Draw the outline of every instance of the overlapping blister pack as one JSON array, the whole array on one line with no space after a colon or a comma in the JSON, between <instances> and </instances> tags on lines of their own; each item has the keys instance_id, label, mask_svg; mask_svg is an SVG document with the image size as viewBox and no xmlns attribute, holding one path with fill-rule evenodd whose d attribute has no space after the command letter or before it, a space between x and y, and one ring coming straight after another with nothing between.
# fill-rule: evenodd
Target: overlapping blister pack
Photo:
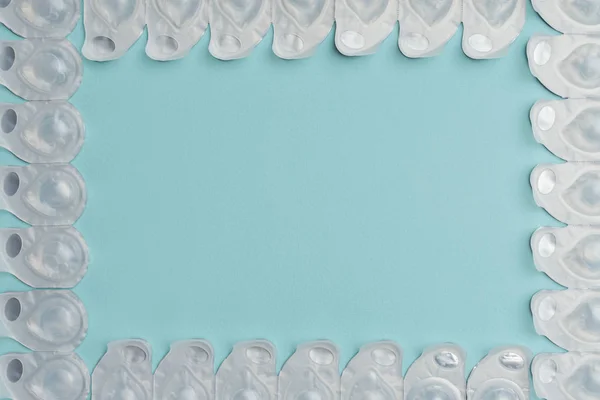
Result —
<instances>
[{"instance_id":1,"label":"overlapping blister pack","mask_svg":"<svg viewBox=\"0 0 600 400\"><path fill-rule=\"evenodd\" d=\"M0 21L8 28L16 34L25 38L63 38L71 33L80 17L80 0L3 0L0 4Z\"/></svg>"}]
</instances>

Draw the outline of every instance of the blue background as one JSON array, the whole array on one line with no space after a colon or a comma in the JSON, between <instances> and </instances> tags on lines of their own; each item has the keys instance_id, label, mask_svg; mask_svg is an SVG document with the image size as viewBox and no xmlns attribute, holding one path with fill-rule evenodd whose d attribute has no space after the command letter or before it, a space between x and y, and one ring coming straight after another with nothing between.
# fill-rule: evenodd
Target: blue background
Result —
<instances>
[{"instance_id":1,"label":"blue background","mask_svg":"<svg viewBox=\"0 0 600 400\"><path fill-rule=\"evenodd\" d=\"M208 55L209 32L184 60L166 63L152 61L144 54L146 35L120 60L107 63L85 62L84 81L71 102L82 112L87 128L86 143L74 163L86 180L89 196L88 207L77 224L92 250L88 274L75 290L89 311L89 335L78 351L92 369L112 340L141 336L153 345L155 366L167 351L171 341L196 337L209 339L215 347L218 365L238 340L269 338L278 348L280 366L299 342L328 337L341 347L343 366L365 341L396 339L405 350L404 369L429 345L451 340L467 349L469 369L493 347L506 344L524 344L536 352L557 350L534 332L528 300L537 290L558 287L534 268L528 239L537 226L558 224L534 204L527 178L535 164L555 160L533 137L527 113L536 100L553 97L529 73L525 53L526 39L535 32L552 32L529 6L526 28L504 59L474 62L461 52L461 29L438 58L414 60L404 57L397 48L397 29L374 56L352 59L338 54L331 34L311 59L290 62L278 59L271 51L272 32L246 60L221 62ZM0 277L1 291L27 289L9 275ZM1 226L26 226L7 213L0 214ZM0 353L22 349L14 341L1 340ZM70 38L80 49L84 35L81 22ZM20 164L11 154L0 153L1 164ZM20 101L6 90L0 90L0 101ZM2 30L1 39L14 37L6 30Z\"/></svg>"}]
</instances>

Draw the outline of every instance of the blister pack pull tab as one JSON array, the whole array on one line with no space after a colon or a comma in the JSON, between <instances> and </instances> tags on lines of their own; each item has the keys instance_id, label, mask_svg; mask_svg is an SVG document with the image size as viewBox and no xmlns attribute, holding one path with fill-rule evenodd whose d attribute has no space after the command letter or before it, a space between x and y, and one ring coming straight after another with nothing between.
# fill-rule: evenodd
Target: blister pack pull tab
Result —
<instances>
[{"instance_id":1,"label":"blister pack pull tab","mask_svg":"<svg viewBox=\"0 0 600 400\"><path fill-rule=\"evenodd\" d=\"M536 356L532 363L532 370L534 389L538 397L549 400L595 400L600 398L600 385L598 374L600 367L600 355L593 353L568 352L559 354L543 353Z\"/></svg>"},{"instance_id":2,"label":"blister pack pull tab","mask_svg":"<svg viewBox=\"0 0 600 400\"><path fill-rule=\"evenodd\" d=\"M531 239L531 247L536 268L545 273L552 279L559 284L569 288L600 288L600 228L585 226L568 226L563 228L543 227L535 231Z\"/></svg>"},{"instance_id":3,"label":"blister pack pull tab","mask_svg":"<svg viewBox=\"0 0 600 400\"><path fill-rule=\"evenodd\" d=\"M299 398L305 398L327 400L336 400L340 399L341 382L339 371L339 350L331 341L316 341L301 344L297 347L296 351L286 362L281 369L279 377L279 400L295 400Z\"/></svg>"},{"instance_id":4,"label":"blister pack pull tab","mask_svg":"<svg viewBox=\"0 0 600 400\"><path fill-rule=\"evenodd\" d=\"M440 53L448 41L455 35L462 18L462 0L400 0L399 18L400 22L399 48L404 55L413 58L434 56Z\"/></svg>"},{"instance_id":5,"label":"blister pack pull tab","mask_svg":"<svg viewBox=\"0 0 600 400\"><path fill-rule=\"evenodd\" d=\"M320 0L308 2L293 0L273 0L273 14L274 36L272 49L277 56L284 59L297 59L309 57L313 54L317 47L327 36L333 27L334 19L334 0Z\"/></svg>"},{"instance_id":6,"label":"blister pack pull tab","mask_svg":"<svg viewBox=\"0 0 600 400\"><path fill-rule=\"evenodd\" d=\"M37 352L31 353L11 353L0 356L0 397L17 400L86 400L89 394L90 384L89 371L81 358L73 353Z\"/></svg>"},{"instance_id":7,"label":"blister pack pull tab","mask_svg":"<svg viewBox=\"0 0 600 400\"><path fill-rule=\"evenodd\" d=\"M0 179L2 183L2 192L0 196L0 208L9 211L22 220L32 225L72 225L83 212L86 201L86 191L83 179L76 169L69 164L33 164L21 167L11 166L0 166Z\"/></svg>"},{"instance_id":8,"label":"blister pack pull tab","mask_svg":"<svg viewBox=\"0 0 600 400\"><path fill-rule=\"evenodd\" d=\"M271 24L271 0L251 0L242 2L235 0L211 0L209 6L209 17L211 33L211 39L209 45L209 51L215 58L223 60L231 60L247 57L261 41L266 34Z\"/></svg>"},{"instance_id":9,"label":"blister pack pull tab","mask_svg":"<svg viewBox=\"0 0 600 400\"><path fill-rule=\"evenodd\" d=\"M25 39L17 41L0 41L0 83L16 95L26 100L65 100L71 97L79 87L82 79L83 69L82 62L78 52L68 40L62 40Z\"/></svg>"},{"instance_id":10,"label":"blister pack pull tab","mask_svg":"<svg viewBox=\"0 0 600 400\"><path fill-rule=\"evenodd\" d=\"M435 399L458 400L465 399L466 393L465 364L466 354L462 348L454 344L447 343L427 348L419 358L409 367L405 379L405 400L418 400Z\"/></svg>"},{"instance_id":11,"label":"blister pack pull tab","mask_svg":"<svg viewBox=\"0 0 600 400\"><path fill-rule=\"evenodd\" d=\"M17 35L27 38L63 38L70 34L76 25L80 15L80 0L60 0L56 1L42 0L6 0L0 3L0 21L9 29Z\"/></svg>"},{"instance_id":12,"label":"blister pack pull tab","mask_svg":"<svg viewBox=\"0 0 600 400\"><path fill-rule=\"evenodd\" d=\"M62 101L53 101L51 102L30 102L19 104L0 103L0 129L4 135L0 135L0 146L5 148L24 161L31 163L69 163L78 154L84 142L85 130L82 118L78 111L69 103Z\"/></svg>"},{"instance_id":13,"label":"blister pack pull tab","mask_svg":"<svg viewBox=\"0 0 600 400\"><path fill-rule=\"evenodd\" d=\"M341 400L358 400L369 399L390 400L402 399L403 393L402 362L402 351L396 343L389 341L382 341L368 344L362 347L358 354L354 356L344 370L341 377Z\"/></svg>"},{"instance_id":14,"label":"blister pack pull tab","mask_svg":"<svg viewBox=\"0 0 600 400\"><path fill-rule=\"evenodd\" d=\"M467 400L505 399L508 400L527 400L530 398L529 393L529 371L531 359L531 354L529 350L523 347L517 346L513 347L502 347L494 349L475 366L468 379L467 388Z\"/></svg>"},{"instance_id":15,"label":"blister pack pull tab","mask_svg":"<svg viewBox=\"0 0 600 400\"><path fill-rule=\"evenodd\" d=\"M336 0L335 16L336 24L335 44L339 52L347 56L363 56L375 53L381 44L392 32L396 23L398 15L398 0L375 0L371 1L357 0Z\"/></svg>"},{"instance_id":16,"label":"blister pack pull tab","mask_svg":"<svg viewBox=\"0 0 600 400\"><path fill-rule=\"evenodd\" d=\"M154 374L154 400L190 399L214 400L215 394L214 353L212 346L205 340L187 340L173 343L169 352L158 366Z\"/></svg>"},{"instance_id":17,"label":"blister pack pull tab","mask_svg":"<svg viewBox=\"0 0 600 400\"><path fill-rule=\"evenodd\" d=\"M148 39L146 47L146 53L150 58L160 61L165 61L179 59L185 57L191 49L201 38L204 34L208 25L208 0L187 0L183 1L161 0L148 0L147 11Z\"/></svg>"},{"instance_id":18,"label":"blister pack pull tab","mask_svg":"<svg viewBox=\"0 0 600 400\"><path fill-rule=\"evenodd\" d=\"M26 292L12 292L0 294L0 305L4 312L0 314L0 320L2 324L0 336L12 338L26 347L35 351L47 351L70 352L77 348L86 336L88 324L86 310L79 298L73 292L66 290L34 290Z\"/></svg>"},{"instance_id":19,"label":"blister pack pull tab","mask_svg":"<svg viewBox=\"0 0 600 400\"><path fill-rule=\"evenodd\" d=\"M216 400L248 399L275 400L277 395L276 350L272 343L265 340L258 340L254 341L236 343L232 351L219 368L216 375Z\"/></svg>"},{"instance_id":20,"label":"blister pack pull tab","mask_svg":"<svg viewBox=\"0 0 600 400\"><path fill-rule=\"evenodd\" d=\"M532 5L534 9L551 27L560 32L570 34L590 34L588 35L600 34L600 3L593 0L582 1L574 0L532 0Z\"/></svg>"},{"instance_id":21,"label":"blister pack pull tab","mask_svg":"<svg viewBox=\"0 0 600 400\"><path fill-rule=\"evenodd\" d=\"M83 57L93 61L107 61L117 59L124 55L139 38L143 32L146 21L146 0L84 0L84 16L85 40L82 50Z\"/></svg>"},{"instance_id":22,"label":"blister pack pull tab","mask_svg":"<svg viewBox=\"0 0 600 400\"><path fill-rule=\"evenodd\" d=\"M497 58L506 54L510 45L514 42L521 32L526 21L526 0L463 0L463 20L464 30L462 42L463 51L469 57L475 59L484 59Z\"/></svg>"},{"instance_id":23,"label":"blister pack pull tab","mask_svg":"<svg viewBox=\"0 0 600 400\"><path fill-rule=\"evenodd\" d=\"M600 290L567 289L560 291L543 290L534 295L531 302L534 326L537 333L546 337L558 346L570 351L600 351Z\"/></svg>"},{"instance_id":24,"label":"blister pack pull tab","mask_svg":"<svg viewBox=\"0 0 600 400\"><path fill-rule=\"evenodd\" d=\"M92 374L92 400L134 399L139 400L152 400L152 354L150 346L146 341L137 339L109 342L107 351L95 368Z\"/></svg>"}]
</instances>

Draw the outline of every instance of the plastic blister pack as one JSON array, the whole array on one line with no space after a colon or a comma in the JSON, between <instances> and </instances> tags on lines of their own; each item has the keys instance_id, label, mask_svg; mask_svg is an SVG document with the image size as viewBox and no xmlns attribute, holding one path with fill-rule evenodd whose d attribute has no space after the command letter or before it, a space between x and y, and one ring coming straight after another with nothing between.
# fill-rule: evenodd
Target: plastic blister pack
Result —
<instances>
[{"instance_id":1,"label":"plastic blister pack","mask_svg":"<svg viewBox=\"0 0 600 400\"><path fill-rule=\"evenodd\" d=\"M201 38L204 34L208 25L208 0L189 0L181 1L159 0L148 0L147 11L148 41L146 47L146 53L150 58L161 61L173 60L185 57L191 49Z\"/></svg>"},{"instance_id":2,"label":"plastic blister pack","mask_svg":"<svg viewBox=\"0 0 600 400\"><path fill-rule=\"evenodd\" d=\"M90 384L89 372L85 364L80 357L73 353L34 352L29 354L17 353L11 353L0 356L0 398L20 400L86 400L89 394Z\"/></svg>"},{"instance_id":3,"label":"plastic blister pack","mask_svg":"<svg viewBox=\"0 0 600 400\"><path fill-rule=\"evenodd\" d=\"M153 378L152 374L151 349L146 341L137 339L116 341L109 343L107 351L95 368L92 374L92 400L134 399L139 400L152 400L152 384Z\"/></svg>"},{"instance_id":4,"label":"plastic blister pack","mask_svg":"<svg viewBox=\"0 0 600 400\"><path fill-rule=\"evenodd\" d=\"M307 398L325 400L335 400L340 398L341 383L339 372L339 350L331 341L316 341L301 344L297 347L296 351L286 362L281 369L279 377L279 400L294 400L300 398Z\"/></svg>"},{"instance_id":5,"label":"plastic blister pack","mask_svg":"<svg viewBox=\"0 0 600 400\"><path fill-rule=\"evenodd\" d=\"M63 38L72 32L80 16L80 0L4 0L0 2L0 20L3 24L17 35L28 38Z\"/></svg>"},{"instance_id":6,"label":"plastic blister pack","mask_svg":"<svg viewBox=\"0 0 600 400\"><path fill-rule=\"evenodd\" d=\"M600 224L600 164L596 163L582 163L545 164L539 165L531 172L530 181L535 201L537 205L543 208L556 219L567 224L580 225L595 225Z\"/></svg>"},{"instance_id":7,"label":"plastic blister pack","mask_svg":"<svg viewBox=\"0 0 600 400\"><path fill-rule=\"evenodd\" d=\"M600 288L600 228L584 226L568 226L563 228L545 227L540 228L532 235L531 245L534 261L537 269L545 273L552 279L563 286L573 288Z\"/></svg>"},{"instance_id":8,"label":"plastic blister pack","mask_svg":"<svg viewBox=\"0 0 600 400\"><path fill-rule=\"evenodd\" d=\"M216 400L252 399L269 400L275 400L277 396L276 349L270 342L263 340L252 341L237 343L230 354L220 366L216 375Z\"/></svg>"},{"instance_id":9,"label":"plastic blister pack","mask_svg":"<svg viewBox=\"0 0 600 400\"><path fill-rule=\"evenodd\" d=\"M273 0L273 23L274 27L273 52L279 57L285 59L297 59L309 57L313 54L319 44L325 39L332 29L334 21L334 0L320 0L309 2L294 0Z\"/></svg>"},{"instance_id":10,"label":"plastic blister pack","mask_svg":"<svg viewBox=\"0 0 600 400\"><path fill-rule=\"evenodd\" d=\"M538 334L545 336L558 346L570 351L600 351L600 291L585 289L567 289L559 291L543 290L534 295L531 302L531 308L535 329Z\"/></svg>"},{"instance_id":11,"label":"plastic blister pack","mask_svg":"<svg viewBox=\"0 0 600 400\"><path fill-rule=\"evenodd\" d=\"M253 0L241 2L236 0L212 0L209 4L209 17L211 33L211 39L209 45L209 51L216 59L227 60L238 59L248 56L264 37L271 24L271 0Z\"/></svg>"},{"instance_id":12,"label":"plastic blister pack","mask_svg":"<svg viewBox=\"0 0 600 400\"><path fill-rule=\"evenodd\" d=\"M398 0L375 0L371 1L355 0L336 0L335 7L336 28L335 43L339 52L347 56L362 56L375 53L380 45L390 34L393 30L398 17Z\"/></svg>"},{"instance_id":13,"label":"plastic blister pack","mask_svg":"<svg viewBox=\"0 0 600 400\"><path fill-rule=\"evenodd\" d=\"M16 95L27 100L65 100L71 97L79 87L82 79L83 69L82 62L78 52L68 40L62 40L25 39L17 41L0 41L0 83Z\"/></svg>"},{"instance_id":14,"label":"plastic blister pack","mask_svg":"<svg viewBox=\"0 0 600 400\"><path fill-rule=\"evenodd\" d=\"M408 57L427 57L439 54L447 42L455 35L462 18L462 0L400 0L399 18L400 22L399 49Z\"/></svg>"},{"instance_id":15,"label":"plastic blister pack","mask_svg":"<svg viewBox=\"0 0 600 400\"><path fill-rule=\"evenodd\" d=\"M388 341L382 341L368 344L362 347L357 355L352 359L344 370L341 379L341 400L359 400L368 399L389 400L402 399L403 393L402 362L402 351L396 343Z\"/></svg>"},{"instance_id":16,"label":"plastic blister pack","mask_svg":"<svg viewBox=\"0 0 600 400\"><path fill-rule=\"evenodd\" d=\"M580 35L570 35L548 36L537 35L530 38L527 47L527 53L530 71L547 89L560 96L566 98L600 97L600 37Z\"/></svg>"},{"instance_id":17,"label":"plastic blister pack","mask_svg":"<svg viewBox=\"0 0 600 400\"><path fill-rule=\"evenodd\" d=\"M510 45L516 40L523 28L526 18L526 0L463 0L463 20L464 30L462 44L463 50L467 56L476 59L496 58L505 55Z\"/></svg>"},{"instance_id":18,"label":"plastic blister pack","mask_svg":"<svg viewBox=\"0 0 600 400\"><path fill-rule=\"evenodd\" d=\"M97 61L107 61L117 59L124 55L139 38L144 30L146 14L146 0L84 0L84 14L85 40L82 50L83 56L90 60Z\"/></svg>"},{"instance_id":19,"label":"plastic blister pack","mask_svg":"<svg viewBox=\"0 0 600 400\"><path fill-rule=\"evenodd\" d=\"M554 29L561 32L571 34L600 34L600 3L594 0L578 1L580 0L532 0L532 4L535 11Z\"/></svg>"},{"instance_id":20,"label":"plastic blister pack","mask_svg":"<svg viewBox=\"0 0 600 400\"><path fill-rule=\"evenodd\" d=\"M532 371L534 388L538 397L549 400L595 400L600 398L600 386L598 382L598 372L600 368L600 354L570 352L558 354L544 353L535 356L532 365Z\"/></svg>"},{"instance_id":21,"label":"plastic blister pack","mask_svg":"<svg viewBox=\"0 0 600 400\"><path fill-rule=\"evenodd\" d=\"M405 379L405 400L422 400L431 399L460 400L465 399L466 393L465 364L466 355L463 349L456 345L449 343L434 346L426 349L420 357L411 365L407 372Z\"/></svg>"},{"instance_id":22,"label":"plastic blister pack","mask_svg":"<svg viewBox=\"0 0 600 400\"><path fill-rule=\"evenodd\" d=\"M88 325L86 311L81 301L73 292L66 290L35 290L26 292L10 292L0 294L0 301L3 311L0 315L2 326L0 336L12 338L26 347L35 351L50 351L69 352L77 348L86 336Z\"/></svg>"},{"instance_id":23,"label":"plastic blister pack","mask_svg":"<svg viewBox=\"0 0 600 400\"><path fill-rule=\"evenodd\" d=\"M467 400L474 400L503 399L518 400L528 400L530 388L529 371L531 359L531 355L529 350L523 347L516 346L514 347L501 347L494 349L475 366L468 379L467 388Z\"/></svg>"},{"instance_id":24,"label":"plastic blister pack","mask_svg":"<svg viewBox=\"0 0 600 400\"><path fill-rule=\"evenodd\" d=\"M213 400L215 395L214 352L211 344L203 340L188 340L177 342L172 344L169 352L157 367L154 376L154 400L193 399Z\"/></svg>"}]
</instances>

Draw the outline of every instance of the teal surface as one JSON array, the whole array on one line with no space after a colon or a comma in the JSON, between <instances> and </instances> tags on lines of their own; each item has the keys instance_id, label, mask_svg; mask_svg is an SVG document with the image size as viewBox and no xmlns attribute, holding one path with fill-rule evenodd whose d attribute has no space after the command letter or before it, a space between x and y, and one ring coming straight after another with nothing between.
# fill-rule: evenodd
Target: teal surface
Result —
<instances>
[{"instance_id":1,"label":"teal surface","mask_svg":"<svg viewBox=\"0 0 600 400\"><path fill-rule=\"evenodd\" d=\"M208 54L209 33L182 61L162 63L149 60L144 53L146 35L120 60L108 63L85 62L84 82L72 100L83 116L88 130L84 148L74 163L86 179L89 195L88 208L76 225L90 245L92 261L87 275L75 290L89 311L89 334L79 351L91 370L112 340L141 336L153 345L155 366L175 340L197 337L211 340L220 364L236 341L267 337L278 347L280 366L299 342L327 337L340 345L344 365L364 342L392 338L404 347L406 369L425 347L445 340L461 344L467 351L469 369L495 345L524 344L536 352L557 350L545 339L535 335L528 302L537 290L558 287L533 267L528 237L538 226L559 224L534 204L528 181L531 169L538 163L556 160L532 136L528 113L534 101L553 97L529 73L525 53L526 40L534 32L552 32L529 7L526 28L506 57L491 61L471 61L460 50L460 31L437 58L409 60L398 51L396 30L374 56L352 59L336 53L332 34L311 59L291 62L278 59L271 51L271 32L248 59L221 63ZM1 291L27 288L8 276L0 277ZM23 226L14 217L2 212L0 222L4 226ZM70 39L80 48L84 40L81 22ZM22 349L10 340L1 340L1 353ZM2 151L1 164L19 164L19 160ZM0 90L0 101L18 101L7 90ZM1 38L13 37L4 29Z\"/></svg>"}]
</instances>

